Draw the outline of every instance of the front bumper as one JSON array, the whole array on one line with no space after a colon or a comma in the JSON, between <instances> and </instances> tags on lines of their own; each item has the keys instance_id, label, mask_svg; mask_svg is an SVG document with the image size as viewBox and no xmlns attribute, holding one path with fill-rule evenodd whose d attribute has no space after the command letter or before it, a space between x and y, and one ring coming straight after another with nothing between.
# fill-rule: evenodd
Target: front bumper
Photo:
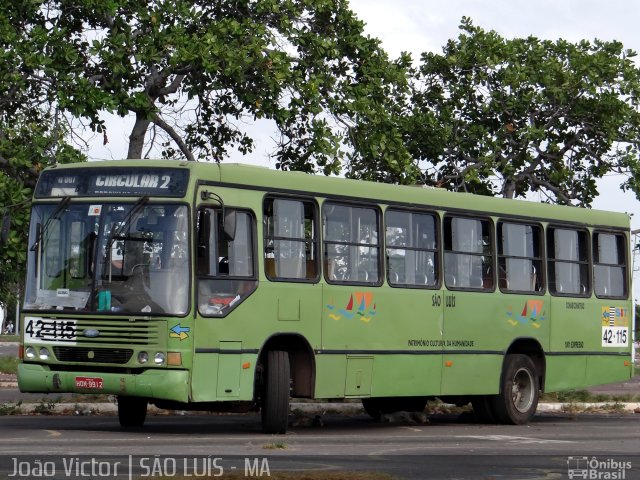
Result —
<instances>
[{"instance_id":1,"label":"front bumper","mask_svg":"<svg viewBox=\"0 0 640 480\"><path fill-rule=\"evenodd\" d=\"M152 399L163 399L184 402L189 402L189 372L185 370L161 369L149 369L139 374L111 373L84 371L79 367L77 371L51 371L48 367L38 364L22 363L18 365L18 385L21 392L54 393L109 394L144 397ZM102 379L104 385L99 389L76 388L76 379L78 377L98 377Z\"/></svg>"}]
</instances>

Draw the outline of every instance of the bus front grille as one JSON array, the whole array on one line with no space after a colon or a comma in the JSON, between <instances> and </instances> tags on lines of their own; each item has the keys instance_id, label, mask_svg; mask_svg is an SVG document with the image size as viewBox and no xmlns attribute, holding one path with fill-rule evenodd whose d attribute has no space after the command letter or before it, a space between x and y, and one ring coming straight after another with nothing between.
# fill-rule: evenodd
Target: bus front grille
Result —
<instances>
[{"instance_id":1,"label":"bus front grille","mask_svg":"<svg viewBox=\"0 0 640 480\"><path fill-rule=\"evenodd\" d=\"M83 343L87 344L90 343L94 345L98 343L103 343L129 345L150 345L157 344L159 340L159 326L157 322L145 320L138 320L134 322L118 320L114 321L90 320L78 320L76 337L75 341L79 344Z\"/></svg>"},{"instance_id":2,"label":"bus front grille","mask_svg":"<svg viewBox=\"0 0 640 480\"><path fill-rule=\"evenodd\" d=\"M89 318L77 319L51 318L34 318L29 319L25 331L30 337L25 336L25 345L33 339L40 343L47 342L60 345L72 343L76 346L98 347L115 346L143 346L156 345L161 342L161 326L165 323L146 319L93 319Z\"/></svg>"},{"instance_id":3,"label":"bus front grille","mask_svg":"<svg viewBox=\"0 0 640 480\"><path fill-rule=\"evenodd\" d=\"M73 347L65 347L57 346L52 348L58 361L73 362L104 363L121 364L125 364L129 361L133 354L133 349L101 348Z\"/></svg>"}]
</instances>

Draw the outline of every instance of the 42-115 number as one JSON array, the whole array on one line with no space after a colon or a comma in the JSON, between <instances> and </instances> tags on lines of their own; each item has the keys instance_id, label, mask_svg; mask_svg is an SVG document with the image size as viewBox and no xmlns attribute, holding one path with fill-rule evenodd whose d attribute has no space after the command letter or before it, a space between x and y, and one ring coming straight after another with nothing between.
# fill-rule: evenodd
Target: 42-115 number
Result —
<instances>
[{"instance_id":1,"label":"42-115 number","mask_svg":"<svg viewBox=\"0 0 640 480\"><path fill-rule=\"evenodd\" d=\"M627 327L602 327L602 347L619 347L628 345L628 331Z\"/></svg>"}]
</instances>

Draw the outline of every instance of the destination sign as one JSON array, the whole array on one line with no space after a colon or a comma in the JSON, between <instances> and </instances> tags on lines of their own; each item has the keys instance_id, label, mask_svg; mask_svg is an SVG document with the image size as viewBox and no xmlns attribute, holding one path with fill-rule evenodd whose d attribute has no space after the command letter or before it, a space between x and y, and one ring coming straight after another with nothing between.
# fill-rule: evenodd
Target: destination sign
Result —
<instances>
[{"instance_id":1,"label":"destination sign","mask_svg":"<svg viewBox=\"0 0 640 480\"><path fill-rule=\"evenodd\" d=\"M35 197L39 198L50 197L81 196L165 196L180 197L185 195L190 173L185 169L162 168L122 167L112 168L63 169L49 170L42 173L37 184Z\"/></svg>"}]
</instances>

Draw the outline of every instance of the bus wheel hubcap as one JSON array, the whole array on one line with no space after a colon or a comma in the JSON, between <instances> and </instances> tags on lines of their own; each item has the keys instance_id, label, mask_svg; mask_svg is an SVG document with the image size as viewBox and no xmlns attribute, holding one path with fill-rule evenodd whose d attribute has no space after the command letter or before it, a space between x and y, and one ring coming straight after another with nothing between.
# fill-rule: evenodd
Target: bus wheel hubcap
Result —
<instances>
[{"instance_id":1,"label":"bus wheel hubcap","mask_svg":"<svg viewBox=\"0 0 640 480\"><path fill-rule=\"evenodd\" d=\"M522 368L514 373L511 392L513 404L518 411L525 414L531 407L534 396L534 382L530 372L526 369Z\"/></svg>"}]
</instances>

